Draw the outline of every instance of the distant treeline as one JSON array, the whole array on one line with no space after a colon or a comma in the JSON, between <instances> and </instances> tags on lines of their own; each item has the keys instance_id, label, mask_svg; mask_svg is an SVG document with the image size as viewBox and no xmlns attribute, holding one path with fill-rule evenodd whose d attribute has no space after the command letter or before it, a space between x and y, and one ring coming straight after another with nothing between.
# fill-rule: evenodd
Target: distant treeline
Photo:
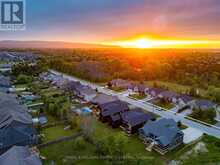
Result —
<instances>
[{"instance_id":1,"label":"distant treeline","mask_svg":"<svg viewBox=\"0 0 220 165\"><path fill-rule=\"evenodd\" d=\"M98 49L96 50L42 50L41 52L48 61L48 65L58 70L97 82L103 82L115 78L121 78L140 81L153 80L173 81L184 85L199 86L203 88L208 88L208 86L212 85L216 87L220 87L220 53L211 52L200 52L187 50L183 51L173 50L145 50L123 49Z\"/></svg>"}]
</instances>

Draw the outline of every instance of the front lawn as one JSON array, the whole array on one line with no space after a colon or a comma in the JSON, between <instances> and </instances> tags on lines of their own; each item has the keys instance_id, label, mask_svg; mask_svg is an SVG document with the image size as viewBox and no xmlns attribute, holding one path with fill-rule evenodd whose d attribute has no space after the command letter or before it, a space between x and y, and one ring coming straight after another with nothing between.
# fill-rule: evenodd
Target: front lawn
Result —
<instances>
[{"instance_id":1,"label":"front lawn","mask_svg":"<svg viewBox=\"0 0 220 165\"><path fill-rule=\"evenodd\" d=\"M140 100L146 98L146 95L142 94L138 94L140 93L136 94L130 94L129 97L134 98Z\"/></svg>"},{"instance_id":2,"label":"front lawn","mask_svg":"<svg viewBox=\"0 0 220 165\"><path fill-rule=\"evenodd\" d=\"M169 110L170 109L174 107L174 105L168 102L160 101L162 100L158 100L153 103L158 106Z\"/></svg>"},{"instance_id":3,"label":"front lawn","mask_svg":"<svg viewBox=\"0 0 220 165\"><path fill-rule=\"evenodd\" d=\"M116 87L110 87L108 88L116 92L122 92L126 90L124 88Z\"/></svg>"},{"instance_id":4,"label":"front lawn","mask_svg":"<svg viewBox=\"0 0 220 165\"><path fill-rule=\"evenodd\" d=\"M216 119L215 121L216 114L215 110L211 109L207 110L193 109L192 115L191 113L190 116L191 117L198 120L205 122L209 124L212 124L213 125L217 123Z\"/></svg>"}]
</instances>

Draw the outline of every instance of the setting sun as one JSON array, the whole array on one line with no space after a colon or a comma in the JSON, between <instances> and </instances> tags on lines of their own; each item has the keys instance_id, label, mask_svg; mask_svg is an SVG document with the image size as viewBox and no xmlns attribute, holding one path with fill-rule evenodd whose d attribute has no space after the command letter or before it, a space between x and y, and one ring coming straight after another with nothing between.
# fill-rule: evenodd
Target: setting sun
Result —
<instances>
[{"instance_id":1,"label":"setting sun","mask_svg":"<svg viewBox=\"0 0 220 165\"><path fill-rule=\"evenodd\" d=\"M106 43L104 43L102 44L108 45L112 45L119 46L125 48L136 48L140 49L153 48L208 48L217 47L219 44L220 46L220 41L199 40L189 40L191 39L185 40L176 40L172 39L168 40L160 39L156 39L152 38L150 39L147 37L140 37L140 38L120 40L121 41L114 41Z\"/></svg>"},{"instance_id":2,"label":"setting sun","mask_svg":"<svg viewBox=\"0 0 220 165\"><path fill-rule=\"evenodd\" d=\"M134 47L139 48L149 48L153 45L151 45L151 41L149 40L143 39L139 39L139 40L131 42L131 45L132 43Z\"/></svg>"}]
</instances>

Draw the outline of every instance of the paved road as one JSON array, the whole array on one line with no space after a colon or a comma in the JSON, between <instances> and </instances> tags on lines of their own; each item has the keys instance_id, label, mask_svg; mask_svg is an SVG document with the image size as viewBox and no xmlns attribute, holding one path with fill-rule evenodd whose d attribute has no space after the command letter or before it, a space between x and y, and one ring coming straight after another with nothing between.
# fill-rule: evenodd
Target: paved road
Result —
<instances>
[{"instance_id":1,"label":"paved road","mask_svg":"<svg viewBox=\"0 0 220 165\"><path fill-rule=\"evenodd\" d=\"M209 135L214 136L218 138L220 138L220 128L218 127L212 126L212 127L204 125L199 123L185 118L185 116L181 114L176 114L175 112L169 111L160 110L160 107L158 107L150 103L132 99L123 95L122 93L118 93L109 89L103 87L98 85L75 77L66 75L59 72L53 71L55 70L50 70L52 73L57 74L62 74L64 78L75 81L79 81L84 85L88 85L92 87L94 89L98 89L99 92L104 93L110 95L116 96L121 100L133 105L141 108L149 112L152 112L162 117L167 118L172 118L176 121L180 121L185 125L189 127L194 127L192 128L198 129L204 133L208 134Z\"/></svg>"}]
</instances>

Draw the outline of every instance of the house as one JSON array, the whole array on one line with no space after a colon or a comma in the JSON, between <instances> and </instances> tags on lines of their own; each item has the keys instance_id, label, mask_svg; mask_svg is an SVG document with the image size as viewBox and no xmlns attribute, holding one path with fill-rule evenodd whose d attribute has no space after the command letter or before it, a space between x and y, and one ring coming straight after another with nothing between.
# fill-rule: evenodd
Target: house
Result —
<instances>
[{"instance_id":1,"label":"house","mask_svg":"<svg viewBox=\"0 0 220 165\"><path fill-rule=\"evenodd\" d=\"M32 119L32 117L28 114L27 110L24 106L20 105L14 96L8 94L0 93L0 152L4 152L11 147L15 145L22 146L37 144L38 140L37 133L33 126Z\"/></svg>"},{"instance_id":2,"label":"house","mask_svg":"<svg viewBox=\"0 0 220 165\"><path fill-rule=\"evenodd\" d=\"M216 111L216 116L215 120L218 121L220 121L220 106L217 106Z\"/></svg>"},{"instance_id":3,"label":"house","mask_svg":"<svg viewBox=\"0 0 220 165\"><path fill-rule=\"evenodd\" d=\"M158 97L159 94L164 91L164 90L157 88L149 88L147 91L148 94L152 96L150 97Z\"/></svg>"},{"instance_id":4,"label":"house","mask_svg":"<svg viewBox=\"0 0 220 165\"><path fill-rule=\"evenodd\" d=\"M128 89L128 88L131 84L129 81L121 79L115 79L111 81L108 83L109 88L110 87L116 87L124 89Z\"/></svg>"},{"instance_id":5,"label":"house","mask_svg":"<svg viewBox=\"0 0 220 165\"><path fill-rule=\"evenodd\" d=\"M0 164L3 165L42 165L42 163L39 157L36 153L29 151L31 150L27 148L29 147L19 146L14 146L11 148L6 152L0 156Z\"/></svg>"},{"instance_id":6,"label":"house","mask_svg":"<svg viewBox=\"0 0 220 165\"><path fill-rule=\"evenodd\" d=\"M150 120L153 120L154 118L152 114L148 113L140 112L142 111L138 110L134 109L135 110L128 111L121 114L121 121L122 125L121 126L126 133L131 134L135 133L137 132L139 128L143 127L144 124Z\"/></svg>"},{"instance_id":7,"label":"house","mask_svg":"<svg viewBox=\"0 0 220 165\"><path fill-rule=\"evenodd\" d=\"M64 77L58 77L57 79L53 80L51 84L57 86L58 88L62 88L68 81L69 80L62 78Z\"/></svg>"},{"instance_id":8,"label":"house","mask_svg":"<svg viewBox=\"0 0 220 165\"><path fill-rule=\"evenodd\" d=\"M64 87L64 89L71 92L75 95L80 96L80 92L83 88L87 88L87 87L83 85L78 81L69 81Z\"/></svg>"},{"instance_id":9,"label":"house","mask_svg":"<svg viewBox=\"0 0 220 165\"><path fill-rule=\"evenodd\" d=\"M21 100L25 102L31 102L35 100L40 99L40 96L39 96L32 94L22 94L21 96Z\"/></svg>"},{"instance_id":10,"label":"house","mask_svg":"<svg viewBox=\"0 0 220 165\"><path fill-rule=\"evenodd\" d=\"M99 119L103 122L107 122L106 121L110 123L108 124L114 125L114 122L117 122L116 117L118 120L118 116L116 115L119 115L124 112L129 110L129 108L127 104L128 103L123 102L119 100L116 100L116 101L104 104L103 103L100 107Z\"/></svg>"},{"instance_id":11,"label":"house","mask_svg":"<svg viewBox=\"0 0 220 165\"><path fill-rule=\"evenodd\" d=\"M180 145L183 144L183 138L184 134L183 133L178 127L176 122L172 119L161 118L161 119L155 121L149 122L146 124L145 124L143 128L139 129L139 134L141 139L143 140L147 147L145 148L150 151L153 149L160 153L164 155L166 153Z\"/></svg>"},{"instance_id":12,"label":"house","mask_svg":"<svg viewBox=\"0 0 220 165\"><path fill-rule=\"evenodd\" d=\"M0 92L7 92L12 85L9 77L5 77L7 76L0 75Z\"/></svg>"},{"instance_id":13,"label":"house","mask_svg":"<svg viewBox=\"0 0 220 165\"><path fill-rule=\"evenodd\" d=\"M137 84L136 86L134 83L130 83L127 88L129 92L138 92Z\"/></svg>"},{"instance_id":14,"label":"house","mask_svg":"<svg viewBox=\"0 0 220 165\"><path fill-rule=\"evenodd\" d=\"M0 72L10 72L12 69L12 64L0 64Z\"/></svg>"},{"instance_id":15,"label":"house","mask_svg":"<svg viewBox=\"0 0 220 165\"><path fill-rule=\"evenodd\" d=\"M149 88L147 87L143 84L138 84L137 87L139 93L142 94L147 94L147 92Z\"/></svg>"},{"instance_id":16,"label":"house","mask_svg":"<svg viewBox=\"0 0 220 165\"><path fill-rule=\"evenodd\" d=\"M85 101L89 102L94 98L95 98L97 94L96 90L93 89L89 87L84 87L86 88L83 88L79 91L80 95L80 97L84 99Z\"/></svg>"},{"instance_id":17,"label":"house","mask_svg":"<svg viewBox=\"0 0 220 165\"><path fill-rule=\"evenodd\" d=\"M117 96L112 96L104 94L97 94L91 101L91 103L97 105L99 107L104 104L116 101L118 100Z\"/></svg>"},{"instance_id":18,"label":"house","mask_svg":"<svg viewBox=\"0 0 220 165\"><path fill-rule=\"evenodd\" d=\"M179 108L182 109L180 108L190 107L190 109L193 102L194 98L191 97L187 95L180 95L178 98L178 102L177 100Z\"/></svg>"},{"instance_id":19,"label":"house","mask_svg":"<svg viewBox=\"0 0 220 165\"><path fill-rule=\"evenodd\" d=\"M192 104L193 108L203 110L214 109L214 111L217 107L217 104L216 104L211 101L202 99L197 99L199 100L195 100Z\"/></svg>"},{"instance_id":20,"label":"house","mask_svg":"<svg viewBox=\"0 0 220 165\"><path fill-rule=\"evenodd\" d=\"M168 102L174 103L174 104L178 102L179 95L177 93L169 91L164 91L160 93L159 93L158 97L161 99L163 99Z\"/></svg>"}]
</instances>

